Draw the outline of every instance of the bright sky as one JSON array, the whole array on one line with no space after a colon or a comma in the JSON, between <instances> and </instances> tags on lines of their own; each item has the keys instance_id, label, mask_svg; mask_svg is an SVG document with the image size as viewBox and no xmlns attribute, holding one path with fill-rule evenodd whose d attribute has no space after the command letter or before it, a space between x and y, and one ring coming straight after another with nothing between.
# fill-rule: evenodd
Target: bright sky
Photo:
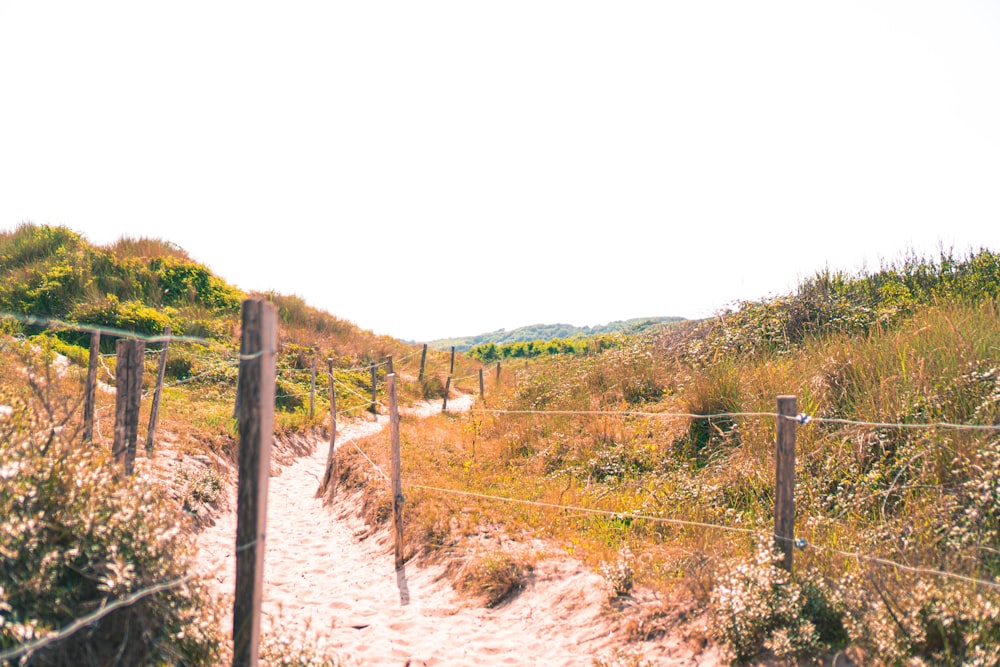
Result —
<instances>
[{"instance_id":1,"label":"bright sky","mask_svg":"<svg viewBox=\"0 0 1000 667\"><path fill-rule=\"evenodd\" d=\"M536 323L592 324L647 315L705 316L734 301L784 292L823 266L851 271L909 251L1000 249L1000 3L958 1L712 2L546 0L381 2L0 2L0 230L28 221L68 225L98 244L126 235L168 238L240 288L287 292L377 332L418 341Z\"/></svg>"}]
</instances>

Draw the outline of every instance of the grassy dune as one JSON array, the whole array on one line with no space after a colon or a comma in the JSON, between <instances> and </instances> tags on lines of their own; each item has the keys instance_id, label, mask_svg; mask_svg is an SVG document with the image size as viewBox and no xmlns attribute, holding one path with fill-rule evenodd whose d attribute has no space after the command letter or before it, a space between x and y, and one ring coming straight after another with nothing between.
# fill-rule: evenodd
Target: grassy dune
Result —
<instances>
[{"instance_id":1,"label":"grassy dune","mask_svg":"<svg viewBox=\"0 0 1000 667\"><path fill-rule=\"evenodd\" d=\"M655 333L617 336L585 354L550 356L504 364L499 384L488 370L485 403L467 414L402 419L406 535L410 556L448 562L457 588L495 605L514 593L531 564L520 552L481 554L475 547L483 532L518 538L539 537L605 573L609 604L635 639L651 639L701 619L735 662L811 659L846 651L864 664L1000 664L1000 595L987 583L1000 577L1000 433L935 427L905 429L826 419L895 424L1000 423L1000 257L984 249L968 256L912 257L864 275L820 274L791 294L746 304L710 320L678 323ZM109 473L112 395L100 394L97 447L81 448L79 402L88 356L84 334L4 318L0 345L0 651L43 637L102 604L164 582L177 584L36 653L31 664L106 664L110 646L136 664L218 664L226 650L216 622L222 610L195 580L176 583L190 567L193 530L218 503L233 459L238 306L244 295L168 242L136 238L97 248L67 228L26 225L0 236L0 310L156 335L166 327L201 341L172 344L161 418L163 458L139 461L139 476L124 481ZM368 402L369 364L393 354L406 401L440 397L448 356L431 351L426 382L416 382L419 348L365 332L292 296L269 294L281 316L276 424L286 432L322 427L330 403L325 375L320 375L315 416L307 414L312 360L334 359L339 411L361 411ZM791 393L814 422L797 427L797 535L805 539L793 576L776 567L769 537L773 527L774 416L725 413L774 413L776 396ZM388 489L361 456L346 453L341 483L363 490L371 522L387 519ZM333 664L337 661L268 637L269 664ZM477 362L460 356L457 389L478 393ZM388 463L387 438L383 433L358 444L378 463ZM948 577L879 564L871 557L966 578ZM115 360L107 356L100 372L107 383ZM146 384L154 378L155 353L147 360ZM724 414L707 420L675 415Z\"/></svg>"}]
</instances>

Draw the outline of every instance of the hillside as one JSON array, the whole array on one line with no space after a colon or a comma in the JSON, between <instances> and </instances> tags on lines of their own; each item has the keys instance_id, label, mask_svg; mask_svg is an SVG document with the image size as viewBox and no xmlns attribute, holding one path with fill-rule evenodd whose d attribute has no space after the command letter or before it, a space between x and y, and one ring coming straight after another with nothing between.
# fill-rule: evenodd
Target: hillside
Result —
<instances>
[{"instance_id":1,"label":"hillside","mask_svg":"<svg viewBox=\"0 0 1000 667\"><path fill-rule=\"evenodd\" d=\"M447 350L453 346L461 352L479 345L493 343L498 345L521 342L540 341L547 341L555 339L567 339L617 333L633 334L647 331L663 324L682 321L681 317L649 317L617 321L602 325L580 327L567 324L538 324L516 328L510 331L503 329L478 335L436 340L428 343L432 349Z\"/></svg>"},{"instance_id":2,"label":"hillside","mask_svg":"<svg viewBox=\"0 0 1000 667\"><path fill-rule=\"evenodd\" d=\"M720 649L733 664L1000 665L1000 254L985 249L965 256L914 257L857 275L823 271L790 292L699 320L617 336L584 354L542 355L489 367L479 398L481 365L465 354L451 373L447 354L432 351L423 383L416 380L421 348L360 330L294 296L264 295L279 308L275 430L285 437L276 451L272 476L298 460L322 465L333 398L350 445L339 449L334 505L316 496L316 470L289 471L281 491L286 561L326 550L331 525L360 511L366 525L349 528L345 544L376 536L363 546L379 559L394 493L384 473L392 468L388 435L365 413L374 363L379 404L384 403L385 356L393 354L404 404L417 405L400 422L406 562L416 593L431 570L483 613L466 626L476 651L499 657L491 622L530 623L537 608L517 607L571 558L587 581L600 580L594 609L604 645L613 637L625 651L612 661L594 656L597 665L692 664ZM195 551L195 534L225 522L234 481L238 305L244 294L166 241L125 239L106 248L62 227L25 225L0 237L0 663L5 651L54 636L82 615L169 584L30 656L27 664L217 664L227 662L226 600L213 593L221 579L187 578L205 570ZM109 339L173 331L155 452L138 452L136 476L124 479L111 471L114 394L101 391L92 448L81 439L80 391L89 358L85 331L96 323ZM370 635L400 663L424 640L406 634L465 614L434 601L430 624L403 601L407 572L379 572L399 608L356 610L358 599L375 605L362 575L332 600L327 571L312 562L289 574L323 605L323 628L351 639L307 649L280 630L310 626L307 603L295 624L264 635L265 664L331 666L366 654L330 655L331 645L365 652ZM776 539L776 432L794 432L794 540ZM560 649L592 640L588 626L535 643ZM318 382L314 414L308 409L313 361L334 363L329 382ZM445 377L473 409L442 413ZM111 346L100 356L102 382L113 382L115 364ZM795 395L793 418L776 415L777 396ZM147 355L144 387L155 377L156 354ZM795 545L791 570L776 547ZM594 585L562 596L595 599ZM219 560L228 558L232 540L222 534ZM276 582L290 606L292 581ZM363 634L378 612L386 625ZM559 617L555 629L573 624L573 614ZM455 665L462 662L463 646L453 646Z\"/></svg>"}]
</instances>

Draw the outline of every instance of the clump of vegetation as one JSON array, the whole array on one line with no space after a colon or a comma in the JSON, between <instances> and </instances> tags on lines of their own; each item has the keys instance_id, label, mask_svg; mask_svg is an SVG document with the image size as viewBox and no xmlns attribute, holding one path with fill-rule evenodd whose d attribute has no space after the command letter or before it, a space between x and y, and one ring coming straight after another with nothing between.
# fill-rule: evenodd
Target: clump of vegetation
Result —
<instances>
[{"instance_id":1,"label":"clump of vegetation","mask_svg":"<svg viewBox=\"0 0 1000 667\"><path fill-rule=\"evenodd\" d=\"M456 589L468 595L482 599L485 606L492 608L504 603L523 589L530 567L514 556L501 550L475 554L471 559L465 562L452 579Z\"/></svg>"},{"instance_id":2,"label":"clump of vegetation","mask_svg":"<svg viewBox=\"0 0 1000 667\"><path fill-rule=\"evenodd\" d=\"M610 598L618 598L627 596L631 593L634 586L634 577L635 557L626 544L621 549L615 561L611 562L601 562L600 571L608 586Z\"/></svg>"},{"instance_id":3,"label":"clump of vegetation","mask_svg":"<svg viewBox=\"0 0 1000 667\"><path fill-rule=\"evenodd\" d=\"M468 356L485 363L493 362L504 359L520 359L537 357L543 355L578 354L585 354L595 347L589 339L583 338L568 339L563 337L547 340L535 340L498 344L490 342L475 346L467 351Z\"/></svg>"},{"instance_id":4,"label":"clump of vegetation","mask_svg":"<svg viewBox=\"0 0 1000 667\"><path fill-rule=\"evenodd\" d=\"M334 652L319 647L316 642L280 635L264 634L261 638L259 656L261 664L271 667L341 667L347 663Z\"/></svg>"},{"instance_id":5,"label":"clump of vegetation","mask_svg":"<svg viewBox=\"0 0 1000 667\"><path fill-rule=\"evenodd\" d=\"M729 647L735 661L743 663L766 652L780 659L814 656L830 649L842 647L848 639L845 623L848 602L835 594L824 580L813 573L797 581L779 565L783 556L761 540L752 559L736 562L721 574L712 593L713 630L717 639ZM849 611L857 614L859 610L855 608Z\"/></svg>"},{"instance_id":6,"label":"clump of vegetation","mask_svg":"<svg viewBox=\"0 0 1000 667\"><path fill-rule=\"evenodd\" d=\"M180 508L166 497L165 491L141 476L124 480L114 474L108 455L95 447L82 447L64 406L50 401L46 385L34 384L28 396L5 395L2 402L13 406L0 421L0 651L48 638L81 617L157 586L164 589L119 607L90 624L27 653L22 659L27 665L184 664L217 665L222 637L218 633L220 613L201 580L190 576L195 550L191 533L185 530Z\"/></svg>"}]
</instances>

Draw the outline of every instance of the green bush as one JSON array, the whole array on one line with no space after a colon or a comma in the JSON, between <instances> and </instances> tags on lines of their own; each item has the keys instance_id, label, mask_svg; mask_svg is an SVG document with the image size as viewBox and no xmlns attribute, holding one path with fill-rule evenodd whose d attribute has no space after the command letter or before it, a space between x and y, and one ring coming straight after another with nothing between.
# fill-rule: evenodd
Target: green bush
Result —
<instances>
[{"instance_id":1,"label":"green bush","mask_svg":"<svg viewBox=\"0 0 1000 667\"><path fill-rule=\"evenodd\" d=\"M831 589L822 579L812 576L803 581L795 581L790 573L778 566L782 557L763 540L758 543L755 559L734 563L721 577L712 593L712 630L716 638L728 648L736 662L743 663L768 652L781 659L819 655L823 651L846 644L848 637L844 624L845 608Z\"/></svg>"},{"instance_id":2,"label":"green bush","mask_svg":"<svg viewBox=\"0 0 1000 667\"><path fill-rule=\"evenodd\" d=\"M117 479L105 454L60 435L60 431L23 409L5 418L0 431L0 651L47 636L108 603L122 599L151 586L181 581L192 570L195 547L189 532L178 525L180 508L142 478ZM218 611L203 584L193 579L117 609L92 624L27 656L26 665L49 665L168 664L217 665L220 646Z\"/></svg>"},{"instance_id":3,"label":"green bush","mask_svg":"<svg viewBox=\"0 0 1000 667\"><path fill-rule=\"evenodd\" d=\"M175 312L170 309L166 312L161 312L138 301L120 301L114 294L109 294L101 301L97 303L79 305L68 314L68 318L72 321L105 326L146 335L155 335L162 334L165 328L173 323L169 313ZM174 323L173 330L174 335L182 333Z\"/></svg>"}]
</instances>

